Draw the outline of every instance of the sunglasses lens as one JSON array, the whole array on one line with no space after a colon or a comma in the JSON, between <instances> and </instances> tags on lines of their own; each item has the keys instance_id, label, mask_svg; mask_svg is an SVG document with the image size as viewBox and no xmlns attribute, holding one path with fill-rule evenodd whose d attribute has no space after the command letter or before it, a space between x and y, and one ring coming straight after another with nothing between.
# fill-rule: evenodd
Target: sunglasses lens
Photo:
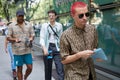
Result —
<instances>
[{"instance_id":1,"label":"sunglasses lens","mask_svg":"<svg viewBox=\"0 0 120 80\"><path fill-rule=\"evenodd\" d=\"M79 14L79 17L80 19L84 17L84 14ZM88 16L90 15L88 11L86 14L85 12L85 16L88 17L90 17Z\"/></svg>"},{"instance_id":2,"label":"sunglasses lens","mask_svg":"<svg viewBox=\"0 0 120 80\"><path fill-rule=\"evenodd\" d=\"M85 13L85 16L88 17L89 17L90 14L89 13Z\"/></svg>"},{"instance_id":3,"label":"sunglasses lens","mask_svg":"<svg viewBox=\"0 0 120 80\"><path fill-rule=\"evenodd\" d=\"M84 14L79 14L79 17L80 19L83 18Z\"/></svg>"}]
</instances>

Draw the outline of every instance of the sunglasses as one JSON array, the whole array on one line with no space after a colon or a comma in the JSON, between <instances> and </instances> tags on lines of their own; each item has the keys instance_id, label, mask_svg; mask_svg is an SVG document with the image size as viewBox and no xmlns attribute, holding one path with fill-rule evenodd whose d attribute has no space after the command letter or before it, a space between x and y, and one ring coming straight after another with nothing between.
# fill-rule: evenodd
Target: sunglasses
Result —
<instances>
[{"instance_id":1,"label":"sunglasses","mask_svg":"<svg viewBox=\"0 0 120 80\"><path fill-rule=\"evenodd\" d=\"M87 13L81 14L78 15L78 16L81 20L84 16L85 15L87 17L91 16L90 15L88 11Z\"/></svg>"}]
</instances>

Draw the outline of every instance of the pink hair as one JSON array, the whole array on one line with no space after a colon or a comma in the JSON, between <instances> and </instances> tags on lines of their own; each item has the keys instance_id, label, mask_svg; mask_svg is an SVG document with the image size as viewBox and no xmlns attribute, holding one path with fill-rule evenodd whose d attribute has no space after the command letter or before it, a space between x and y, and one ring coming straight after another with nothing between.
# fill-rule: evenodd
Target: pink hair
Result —
<instances>
[{"instance_id":1,"label":"pink hair","mask_svg":"<svg viewBox=\"0 0 120 80\"><path fill-rule=\"evenodd\" d=\"M87 6L87 4L83 2L77 1L79 2L74 2L71 7L71 11L70 9L71 13L71 15L74 15L75 13L75 9L78 8L82 8Z\"/></svg>"}]
</instances>

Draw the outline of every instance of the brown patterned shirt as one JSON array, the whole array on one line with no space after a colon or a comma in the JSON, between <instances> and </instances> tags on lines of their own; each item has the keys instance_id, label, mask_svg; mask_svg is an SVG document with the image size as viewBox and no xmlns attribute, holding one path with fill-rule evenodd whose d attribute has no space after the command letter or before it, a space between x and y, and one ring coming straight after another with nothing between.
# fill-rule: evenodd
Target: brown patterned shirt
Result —
<instances>
[{"instance_id":1,"label":"brown patterned shirt","mask_svg":"<svg viewBox=\"0 0 120 80\"><path fill-rule=\"evenodd\" d=\"M74 25L62 33L62 35L60 41L60 51L62 59L65 59L66 56L71 55L84 50L92 50L97 47L97 35L95 27L94 27L91 25L86 25L85 29L83 30L79 29ZM93 78L93 80L96 80L95 72L93 62L91 58L90 58L86 60L84 60L80 58L80 59L74 62L67 64L64 65L65 75L65 79L63 80L87 80L89 79L89 75L91 71L91 73Z\"/></svg>"},{"instance_id":2,"label":"brown patterned shirt","mask_svg":"<svg viewBox=\"0 0 120 80\"><path fill-rule=\"evenodd\" d=\"M34 35L34 30L32 26L29 22L25 21L22 26L21 28L17 23L18 22L14 22L9 25L7 37L10 37L19 39L22 41L19 43L14 43L16 42L12 43L12 50L15 55L19 55L31 53L31 49L30 48L25 46L25 39L31 37L29 36L34 36L35 34Z\"/></svg>"}]
</instances>

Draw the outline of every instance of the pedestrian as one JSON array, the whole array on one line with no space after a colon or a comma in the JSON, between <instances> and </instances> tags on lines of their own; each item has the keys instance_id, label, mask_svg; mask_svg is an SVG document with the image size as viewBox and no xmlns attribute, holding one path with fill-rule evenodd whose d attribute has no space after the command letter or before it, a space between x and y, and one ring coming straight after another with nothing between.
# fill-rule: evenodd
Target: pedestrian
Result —
<instances>
[{"instance_id":1,"label":"pedestrian","mask_svg":"<svg viewBox=\"0 0 120 80\"><path fill-rule=\"evenodd\" d=\"M59 51L59 39L61 34L63 30L62 28L62 24L57 22L56 23L57 13L56 14L55 10L51 10L47 12L49 13L48 14L49 22L42 24L40 35L40 43L42 47L43 51L44 58L45 74L45 80L51 80L51 78L52 74L51 76L52 70L52 64L53 60L54 60L56 68L56 69L58 76L58 80L64 80L63 63L62 65Z\"/></svg>"},{"instance_id":2,"label":"pedestrian","mask_svg":"<svg viewBox=\"0 0 120 80\"><path fill-rule=\"evenodd\" d=\"M88 7L86 3L77 1L79 2L74 2L71 7L71 15L74 21L73 25L62 33L60 40L60 53L62 58L62 62L64 65L64 71L65 75L64 80L96 80L96 76L95 71L93 64L93 59L92 61L91 55L95 52L93 51L97 46L97 42L98 44L97 37L97 33L95 27L87 23L87 22L89 15Z\"/></svg>"},{"instance_id":3,"label":"pedestrian","mask_svg":"<svg viewBox=\"0 0 120 80\"><path fill-rule=\"evenodd\" d=\"M17 20L16 22L12 22L9 26L8 29L7 40L11 42L12 44L12 48L14 55L14 60L15 64L17 67L17 74L18 80L23 80L23 77L24 79L25 80L27 80L27 78L30 74L32 71L32 60L31 49L31 45L34 38L34 34L35 36L34 31L32 25L28 22L24 20L24 16L25 14L23 10L18 10L16 13ZM22 73L23 68L23 64L26 64L26 71L24 75L24 77L23 76L23 71Z\"/></svg>"},{"instance_id":4,"label":"pedestrian","mask_svg":"<svg viewBox=\"0 0 120 80\"><path fill-rule=\"evenodd\" d=\"M7 54L8 52L11 60L11 66L12 70L13 80L17 80L17 78L16 67L14 63L14 56L13 55L11 43L7 40L7 37L5 40L5 50ZM8 29L5 30L5 35L7 35ZM11 22L6 25L8 26Z\"/></svg>"}]
</instances>

